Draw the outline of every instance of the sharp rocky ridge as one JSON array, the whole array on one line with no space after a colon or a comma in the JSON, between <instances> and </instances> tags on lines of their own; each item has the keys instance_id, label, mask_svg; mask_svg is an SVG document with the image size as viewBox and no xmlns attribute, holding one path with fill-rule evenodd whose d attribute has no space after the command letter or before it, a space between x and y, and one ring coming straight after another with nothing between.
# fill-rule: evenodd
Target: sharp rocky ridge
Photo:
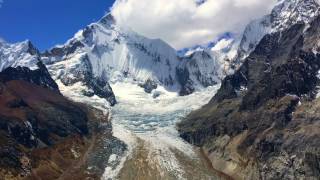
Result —
<instances>
[{"instance_id":1,"label":"sharp rocky ridge","mask_svg":"<svg viewBox=\"0 0 320 180\"><path fill-rule=\"evenodd\" d=\"M319 11L320 7L318 0L279 0L276 6L272 9L271 13L261 18L255 20L248 24L245 29L237 48L237 54L235 57L231 57L231 62L234 69L239 68L245 58L255 49L257 45L262 39L265 35L277 32L284 31L288 29L292 26L298 23L302 23L309 24L315 17L319 15Z\"/></svg>"},{"instance_id":2,"label":"sharp rocky ridge","mask_svg":"<svg viewBox=\"0 0 320 180\"><path fill-rule=\"evenodd\" d=\"M212 57L218 61L221 67L223 77L226 75L233 74L241 65L246 57L255 49L257 45L262 39L265 35L286 30L292 26L298 23L303 23L308 24L319 14L320 2L317 0L279 0L275 6L270 13L262 17L258 17L247 25L244 30L241 36L238 37L234 35L221 38L216 42L206 45L202 46L198 46L184 50L184 55L189 55L198 51L206 51L210 53Z\"/></svg>"},{"instance_id":3,"label":"sharp rocky ridge","mask_svg":"<svg viewBox=\"0 0 320 180\"><path fill-rule=\"evenodd\" d=\"M1 40L0 45L0 78L5 82L13 80L21 80L29 82L54 91L59 92L58 86L49 73L45 65L42 63L39 51L29 40L25 40L27 41L11 44Z\"/></svg>"}]
</instances>

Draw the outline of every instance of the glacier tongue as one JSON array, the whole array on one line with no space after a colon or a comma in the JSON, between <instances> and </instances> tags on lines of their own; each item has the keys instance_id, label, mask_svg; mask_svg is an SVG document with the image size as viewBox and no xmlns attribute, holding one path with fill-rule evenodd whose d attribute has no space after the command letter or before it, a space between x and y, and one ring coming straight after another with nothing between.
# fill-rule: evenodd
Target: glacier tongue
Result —
<instances>
[{"instance_id":1,"label":"glacier tongue","mask_svg":"<svg viewBox=\"0 0 320 180\"><path fill-rule=\"evenodd\" d=\"M124 157L122 167L116 169L116 172L112 171L107 167L103 179L113 178L127 171L127 168L138 169L142 167L127 167L131 160L136 161L140 161L139 156L137 157L136 153L146 153L144 161L148 163L148 168L142 171L148 172L154 170L151 175L155 176L161 172L160 179L164 179L169 178L165 175L168 173L173 175L177 179L188 179L190 174L198 170L186 171L186 166L183 162L191 161L200 162L200 158L193 146L187 143L180 138L178 133L174 125L183 117L191 111L196 109L207 103L209 99L213 96L219 87L219 85L213 86L194 93L188 96L181 97L177 93L168 91L164 87L160 86L155 90L162 95L154 99L152 94L147 94L141 89L129 82L118 82L111 85L114 90L119 103L112 110L112 123L115 128L114 135L128 144L128 151L127 157ZM184 157L182 162L177 153ZM202 172L196 172L201 174Z\"/></svg>"}]
</instances>

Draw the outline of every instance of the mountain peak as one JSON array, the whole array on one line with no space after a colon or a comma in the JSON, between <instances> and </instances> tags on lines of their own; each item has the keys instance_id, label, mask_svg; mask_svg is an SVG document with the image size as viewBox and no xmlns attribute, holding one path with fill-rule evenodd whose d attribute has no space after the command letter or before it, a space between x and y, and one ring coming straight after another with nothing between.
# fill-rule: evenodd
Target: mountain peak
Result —
<instances>
[{"instance_id":1,"label":"mountain peak","mask_svg":"<svg viewBox=\"0 0 320 180\"><path fill-rule=\"evenodd\" d=\"M308 23L317 15L319 15L319 8L320 10L319 0L281 0L275 7L272 11L270 15L271 21L273 24L273 28L278 30L282 30L286 29L292 25L299 22Z\"/></svg>"},{"instance_id":2,"label":"mountain peak","mask_svg":"<svg viewBox=\"0 0 320 180\"><path fill-rule=\"evenodd\" d=\"M32 70L38 69L38 64L40 57L39 52L28 39L25 41L12 44L5 42L3 46L0 46L0 57L1 55L0 64L0 71L1 71L9 67L18 67L18 66L22 67L26 67Z\"/></svg>"},{"instance_id":3,"label":"mountain peak","mask_svg":"<svg viewBox=\"0 0 320 180\"><path fill-rule=\"evenodd\" d=\"M252 21L246 28L243 35L237 55L233 60L233 64L237 67L241 64L242 60L250 54L254 50L256 46L260 41L266 34L270 34L276 32L283 31L288 29L295 24L300 23L309 24L315 17L319 15L320 9L319 0L281 0L272 10L270 14L263 17L259 19Z\"/></svg>"},{"instance_id":4,"label":"mountain peak","mask_svg":"<svg viewBox=\"0 0 320 180\"><path fill-rule=\"evenodd\" d=\"M111 13L108 13L98 21L98 23L103 25L106 26L111 26L117 23L116 22L116 21L114 17Z\"/></svg>"}]
</instances>

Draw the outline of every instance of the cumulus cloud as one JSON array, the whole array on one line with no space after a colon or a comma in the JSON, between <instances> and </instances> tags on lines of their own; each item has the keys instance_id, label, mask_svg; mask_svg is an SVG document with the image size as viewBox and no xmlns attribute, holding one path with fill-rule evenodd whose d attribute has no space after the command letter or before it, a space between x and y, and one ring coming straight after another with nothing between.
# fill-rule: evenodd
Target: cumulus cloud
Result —
<instances>
[{"instance_id":1,"label":"cumulus cloud","mask_svg":"<svg viewBox=\"0 0 320 180\"><path fill-rule=\"evenodd\" d=\"M177 49L192 46L196 44L203 44L226 32L231 32L237 34L241 34L245 26L252 20L261 17L266 14L268 14L277 1L278 0L117 0L111 9L111 11L120 25L129 27L135 31L150 38L161 38Z\"/></svg>"}]
</instances>

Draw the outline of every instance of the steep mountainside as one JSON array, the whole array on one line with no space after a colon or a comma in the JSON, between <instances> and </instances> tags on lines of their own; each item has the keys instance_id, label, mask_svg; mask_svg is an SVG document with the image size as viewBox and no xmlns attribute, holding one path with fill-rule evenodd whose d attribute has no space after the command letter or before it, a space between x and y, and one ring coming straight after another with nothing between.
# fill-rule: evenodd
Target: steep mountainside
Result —
<instances>
[{"instance_id":1,"label":"steep mountainside","mask_svg":"<svg viewBox=\"0 0 320 180\"><path fill-rule=\"evenodd\" d=\"M181 57L187 59L191 56L191 57L195 54L200 53L204 51L205 53L210 55L211 59L215 65L215 67L211 67L204 70L209 70L216 69L218 74L218 78L222 79L224 78L226 74L230 74L234 72L234 63L232 63L238 56L238 50L240 42L237 37L229 33L227 34L217 40L204 45L198 45L194 47L189 48L185 48L177 52L180 58Z\"/></svg>"},{"instance_id":2,"label":"steep mountainside","mask_svg":"<svg viewBox=\"0 0 320 180\"><path fill-rule=\"evenodd\" d=\"M199 110L191 113L178 127L182 137L192 143L202 147L215 168L237 179L318 179L320 175L319 161L320 157L319 141L320 137L320 118L319 111L320 104L317 94L319 82L320 57L319 53L320 31L320 17L307 24L298 23L286 29L265 36L250 55L245 60L241 67L232 75L226 77L223 81L221 87L216 95L209 103Z\"/></svg>"},{"instance_id":3,"label":"steep mountainside","mask_svg":"<svg viewBox=\"0 0 320 180\"><path fill-rule=\"evenodd\" d=\"M0 179L55 179L59 178L66 179L81 177L82 178L89 177L98 179L104 171L104 166L97 168L103 168L101 170L84 174L83 168L85 169L94 162L88 158L97 158L90 152L92 148L97 146L96 141L101 135L100 129L105 134L104 141L109 141L112 137L108 115L98 110L85 105L72 102L61 95L57 85L51 77L47 69L40 60L40 56L38 52L29 41L20 43L12 44L1 42L0 51L0 65L2 68L0 72ZM102 122L107 128L102 129L101 124ZM108 157L108 152L104 154Z\"/></svg>"},{"instance_id":4,"label":"steep mountainside","mask_svg":"<svg viewBox=\"0 0 320 180\"><path fill-rule=\"evenodd\" d=\"M45 88L48 88L54 91L59 92L58 86L55 82L51 77L47 69L44 64L40 60L40 54L38 50L34 47L30 41L26 41L18 43L12 44L7 43L3 41L0 41L0 74L2 81L6 82L12 80L22 80L27 81L31 83L36 84Z\"/></svg>"},{"instance_id":5,"label":"steep mountainside","mask_svg":"<svg viewBox=\"0 0 320 180\"><path fill-rule=\"evenodd\" d=\"M204 50L202 51L197 51L188 56L184 57L179 65L176 69L178 80L182 87L179 95L187 95L192 93L200 87L206 87L214 85L220 82L220 78L222 77L221 67L217 59L214 59L210 52Z\"/></svg>"},{"instance_id":6,"label":"steep mountainside","mask_svg":"<svg viewBox=\"0 0 320 180\"><path fill-rule=\"evenodd\" d=\"M254 50L256 46L265 35L268 34L285 30L289 28L293 25L299 22L308 24L310 22L319 14L320 6L318 0L281 0L273 9L270 14L265 16L250 23L246 28L244 32L238 49L238 53L237 58L233 59L233 63L237 68L241 64L242 60L250 54Z\"/></svg>"},{"instance_id":7,"label":"steep mountainside","mask_svg":"<svg viewBox=\"0 0 320 180\"><path fill-rule=\"evenodd\" d=\"M146 92L149 92L161 85L169 91L180 91L181 87L179 79L186 77L178 77L182 73L177 73L176 69L182 64L188 64L187 59L179 59L175 50L166 43L159 39L148 39L136 33L131 30L122 28L118 26L111 14L108 14L98 22L91 24L79 32L63 46L58 46L46 52L42 55L42 59L48 67L54 79L61 82L64 86L73 86L79 83L87 86L86 92L82 95L97 95L107 99L112 104L116 103L111 89L109 85L113 83L127 81L145 88ZM197 81L199 79L194 79L193 85L197 85L206 86L213 83ZM200 68L213 69L216 67L206 67L199 65ZM100 91L108 93L101 95ZM198 77L203 79L212 77ZM219 80L217 76L215 83ZM203 74L207 76L212 74ZM101 86L92 86L97 84ZM195 89L201 87L192 87ZM192 74L192 72L187 73Z\"/></svg>"},{"instance_id":8,"label":"steep mountainside","mask_svg":"<svg viewBox=\"0 0 320 180\"><path fill-rule=\"evenodd\" d=\"M223 74L226 75L233 74L235 70L239 68L243 62L244 59L255 49L257 45L266 34L274 33L285 30L289 28L293 25L299 22L308 24L310 22L319 14L320 6L318 0L279 0L276 5L269 14L263 17L254 20L247 25L243 33L240 37L230 35L214 43L214 47L211 42L205 46L196 46L195 48L185 49L182 52L188 55L197 51L204 51L202 50L210 51L213 59L217 59L220 64ZM221 47L225 47L221 49Z\"/></svg>"},{"instance_id":9,"label":"steep mountainside","mask_svg":"<svg viewBox=\"0 0 320 180\"><path fill-rule=\"evenodd\" d=\"M95 111L83 105L76 104L66 99L58 93L25 81L18 80L4 81L0 76L0 174L1 178L8 179L22 178L33 179L56 179L61 176L64 172L71 168L82 159L90 144L94 139L94 134L99 133L94 128L102 121L107 122L107 117L98 118Z\"/></svg>"}]
</instances>

